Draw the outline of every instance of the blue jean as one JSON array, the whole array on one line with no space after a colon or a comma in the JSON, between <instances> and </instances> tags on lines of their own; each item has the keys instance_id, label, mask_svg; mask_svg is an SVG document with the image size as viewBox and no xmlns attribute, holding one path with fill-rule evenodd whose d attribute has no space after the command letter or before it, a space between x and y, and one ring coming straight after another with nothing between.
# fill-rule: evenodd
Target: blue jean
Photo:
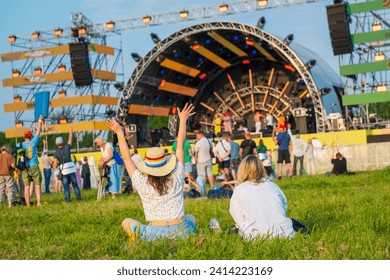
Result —
<instances>
[{"instance_id":1,"label":"blue jean","mask_svg":"<svg viewBox=\"0 0 390 280\"><path fill-rule=\"evenodd\" d=\"M79 187L77 183L76 174L74 173L70 173L72 174L64 175L63 176L62 181L64 189L64 193L66 202L70 202L70 193L69 184L72 183L72 186L76 195L77 200L81 200L81 195Z\"/></svg>"},{"instance_id":2,"label":"blue jean","mask_svg":"<svg viewBox=\"0 0 390 280\"><path fill-rule=\"evenodd\" d=\"M45 186L45 193L50 193L50 183L52 172L52 170L50 169L43 169L44 174Z\"/></svg>"}]
</instances>

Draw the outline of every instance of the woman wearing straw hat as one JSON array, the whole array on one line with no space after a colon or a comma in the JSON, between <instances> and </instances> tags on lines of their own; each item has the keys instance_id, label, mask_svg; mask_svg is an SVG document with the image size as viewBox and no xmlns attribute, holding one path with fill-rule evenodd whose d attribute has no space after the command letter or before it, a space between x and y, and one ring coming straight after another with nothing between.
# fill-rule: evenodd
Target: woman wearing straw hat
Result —
<instances>
[{"instance_id":1,"label":"woman wearing straw hat","mask_svg":"<svg viewBox=\"0 0 390 280\"><path fill-rule=\"evenodd\" d=\"M195 232L195 225L196 221L193 215L184 215L184 201L183 197L184 175L184 142L186 138L186 121L191 115L195 114L193 105L186 104L182 111L178 108L178 114L180 122L177 140L177 147L175 155L168 156L162 148L156 147L148 149L145 156L145 160L141 162L136 166L131 158L129 150L120 124L112 120L106 120L110 129L117 133L119 146L127 171L131 178L133 186L141 197L146 219L149 225L145 225L134 219L130 218L126 218L122 223L122 227L129 236L131 242L137 235L145 240L152 241L158 238L174 238L188 235Z\"/></svg>"}]
</instances>

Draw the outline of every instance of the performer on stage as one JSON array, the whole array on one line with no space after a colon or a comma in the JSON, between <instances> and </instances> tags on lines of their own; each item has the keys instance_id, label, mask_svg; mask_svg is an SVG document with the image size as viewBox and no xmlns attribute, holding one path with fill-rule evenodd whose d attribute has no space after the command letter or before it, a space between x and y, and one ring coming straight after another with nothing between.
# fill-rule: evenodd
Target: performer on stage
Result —
<instances>
[{"instance_id":1,"label":"performer on stage","mask_svg":"<svg viewBox=\"0 0 390 280\"><path fill-rule=\"evenodd\" d=\"M254 114L255 132L260 132L261 128L261 119L262 115L259 111L255 111L257 112Z\"/></svg>"},{"instance_id":2,"label":"performer on stage","mask_svg":"<svg viewBox=\"0 0 390 280\"><path fill-rule=\"evenodd\" d=\"M228 134L233 134L232 127L232 120L230 116L230 112L228 111L225 112L224 125L224 131L230 133Z\"/></svg>"},{"instance_id":3,"label":"performer on stage","mask_svg":"<svg viewBox=\"0 0 390 280\"><path fill-rule=\"evenodd\" d=\"M221 127L222 121L219 115L218 114L217 112L214 117L214 122L213 120L214 124L213 123L214 127L214 133L217 138L218 136L221 131Z\"/></svg>"}]
</instances>

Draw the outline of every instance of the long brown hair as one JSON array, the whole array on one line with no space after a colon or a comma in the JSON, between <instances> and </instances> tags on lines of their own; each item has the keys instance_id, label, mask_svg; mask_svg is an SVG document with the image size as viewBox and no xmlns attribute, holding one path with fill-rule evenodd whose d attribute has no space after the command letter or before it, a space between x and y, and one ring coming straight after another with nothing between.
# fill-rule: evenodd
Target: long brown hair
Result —
<instances>
[{"instance_id":1,"label":"long brown hair","mask_svg":"<svg viewBox=\"0 0 390 280\"><path fill-rule=\"evenodd\" d=\"M160 196L167 194L172 182L172 178L171 174L166 174L168 175L160 177L149 175L148 176L147 180L150 185L157 191Z\"/></svg>"}]
</instances>

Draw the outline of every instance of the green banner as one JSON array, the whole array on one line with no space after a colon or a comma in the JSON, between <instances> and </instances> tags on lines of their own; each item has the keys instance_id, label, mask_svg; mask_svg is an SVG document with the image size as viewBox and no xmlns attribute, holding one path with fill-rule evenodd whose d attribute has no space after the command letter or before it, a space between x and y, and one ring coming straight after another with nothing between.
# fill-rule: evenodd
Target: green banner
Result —
<instances>
[{"instance_id":1,"label":"green banner","mask_svg":"<svg viewBox=\"0 0 390 280\"><path fill-rule=\"evenodd\" d=\"M346 95L342 96L342 105L345 106L376 103L386 102L390 102L390 91L385 91L387 92L368 93L362 94Z\"/></svg>"},{"instance_id":2,"label":"green banner","mask_svg":"<svg viewBox=\"0 0 390 280\"><path fill-rule=\"evenodd\" d=\"M362 2L360 3L348 4L347 9L347 13L351 15L351 14L355 14L359 13L372 11L386 9L390 8L390 1L388 0L375 0L377 1Z\"/></svg>"},{"instance_id":3,"label":"green banner","mask_svg":"<svg viewBox=\"0 0 390 280\"><path fill-rule=\"evenodd\" d=\"M383 41L390 40L390 30L379 30L381 31L376 31L361 33L353 34L351 35L352 43L355 44L368 42Z\"/></svg>"},{"instance_id":4,"label":"green banner","mask_svg":"<svg viewBox=\"0 0 390 280\"><path fill-rule=\"evenodd\" d=\"M379 62L364 63L360 64L346 65L340 67L340 74L343 76L347 76L356 74L361 73L365 73L381 71L385 71L390 70L390 61L377 61Z\"/></svg>"}]
</instances>

